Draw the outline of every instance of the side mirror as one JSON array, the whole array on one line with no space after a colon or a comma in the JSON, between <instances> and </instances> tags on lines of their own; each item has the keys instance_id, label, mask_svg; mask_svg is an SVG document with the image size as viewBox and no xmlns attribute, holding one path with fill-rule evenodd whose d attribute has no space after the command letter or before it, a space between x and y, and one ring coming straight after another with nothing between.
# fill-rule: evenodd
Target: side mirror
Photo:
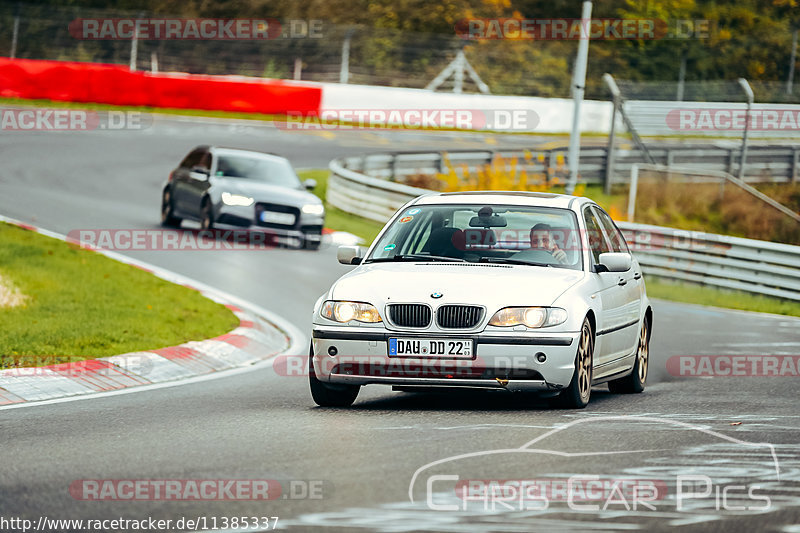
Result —
<instances>
[{"instance_id":1,"label":"side mirror","mask_svg":"<svg viewBox=\"0 0 800 533\"><path fill-rule=\"evenodd\" d=\"M196 166L191 168L189 175L191 178L200 181L206 181L209 177L209 171L206 167Z\"/></svg>"},{"instance_id":2,"label":"side mirror","mask_svg":"<svg viewBox=\"0 0 800 533\"><path fill-rule=\"evenodd\" d=\"M313 179L309 178L310 179L306 179L303 183L304 187L308 190L312 190L316 188L317 186L317 181Z\"/></svg>"},{"instance_id":3,"label":"side mirror","mask_svg":"<svg viewBox=\"0 0 800 533\"><path fill-rule=\"evenodd\" d=\"M632 258L629 253L617 252L600 253L599 260L599 266L605 267L606 271L611 272L624 272L630 270L632 263Z\"/></svg>"},{"instance_id":4,"label":"side mirror","mask_svg":"<svg viewBox=\"0 0 800 533\"><path fill-rule=\"evenodd\" d=\"M337 249L337 258L339 263L347 265L356 265L360 264L364 257L366 250L360 246L354 246L347 245L341 246Z\"/></svg>"}]
</instances>

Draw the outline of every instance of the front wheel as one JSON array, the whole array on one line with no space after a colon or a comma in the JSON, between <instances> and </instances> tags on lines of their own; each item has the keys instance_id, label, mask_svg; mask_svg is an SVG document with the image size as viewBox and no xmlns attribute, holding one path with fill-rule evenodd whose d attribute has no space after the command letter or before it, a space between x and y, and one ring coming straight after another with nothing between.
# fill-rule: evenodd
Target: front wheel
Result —
<instances>
[{"instance_id":1,"label":"front wheel","mask_svg":"<svg viewBox=\"0 0 800 533\"><path fill-rule=\"evenodd\" d=\"M309 357L309 382L312 397L316 404L322 407L347 407L351 406L359 394L360 386L356 385L328 385L316 378L313 363L313 345Z\"/></svg>"},{"instance_id":2,"label":"front wheel","mask_svg":"<svg viewBox=\"0 0 800 533\"><path fill-rule=\"evenodd\" d=\"M206 200L202 205L201 212L201 230L210 230L214 229L214 222L212 206L210 201Z\"/></svg>"},{"instance_id":3,"label":"front wheel","mask_svg":"<svg viewBox=\"0 0 800 533\"><path fill-rule=\"evenodd\" d=\"M180 227L182 219L174 215L174 209L170 189L165 189L162 195L161 214L161 224L166 227Z\"/></svg>"},{"instance_id":4,"label":"front wheel","mask_svg":"<svg viewBox=\"0 0 800 533\"><path fill-rule=\"evenodd\" d=\"M631 374L623 378L609 382L608 386L611 393L640 393L644 391L647 376L649 360L649 324L646 317L642 324L637 351L636 359Z\"/></svg>"},{"instance_id":5,"label":"front wheel","mask_svg":"<svg viewBox=\"0 0 800 533\"><path fill-rule=\"evenodd\" d=\"M593 370L594 337L588 317L583 320L575 361L575 370L569 386L561 391L556 401L563 407L579 409L585 408L590 401Z\"/></svg>"}]
</instances>

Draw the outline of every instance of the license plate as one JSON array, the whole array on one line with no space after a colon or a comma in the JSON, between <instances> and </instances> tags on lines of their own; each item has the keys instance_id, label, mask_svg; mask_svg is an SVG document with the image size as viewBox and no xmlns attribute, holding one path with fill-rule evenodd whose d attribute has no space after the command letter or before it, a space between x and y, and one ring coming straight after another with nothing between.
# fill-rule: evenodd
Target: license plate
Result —
<instances>
[{"instance_id":1,"label":"license plate","mask_svg":"<svg viewBox=\"0 0 800 533\"><path fill-rule=\"evenodd\" d=\"M391 338L388 340L389 346L389 356L410 357L432 357L455 358L472 358L473 350L473 343L471 339L430 339L408 338Z\"/></svg>"},{"instance_id":2,"label":"license plate","mask_svg":"<svg viewBox=\"0 0 800 533\"><path fill-rule=\"evenodd\" d=\"M263 211L260 216L262 222L269 223L279 224L284 225L294 225L296 218L294 214L268 211Z\"/></svg>"}]
</instances>

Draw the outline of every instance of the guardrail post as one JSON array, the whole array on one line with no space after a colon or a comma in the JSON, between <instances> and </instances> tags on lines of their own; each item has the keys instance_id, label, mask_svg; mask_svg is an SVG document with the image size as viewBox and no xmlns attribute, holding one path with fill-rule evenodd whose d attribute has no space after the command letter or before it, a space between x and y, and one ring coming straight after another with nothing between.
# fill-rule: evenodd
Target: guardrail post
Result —
<instances>
[{"instance_id":1,"label":"guardrail post","mask_svg":"<svg viewBox=\"0 0 800 533\"><path fill-rule=\"evenodd\" d=\"M734 151L733 149L728 149L727 167L726 171L729 175L733 173L734 159Z\"/></svg>"},{"instance_id":2,"label":"guardrail post","mask_svg":"<svg viewBox=\"0 0 800 533\"><path fill-rule=\"evenodd\" d=\"M798 180L798 174L800 171L800 150L793 150L792 155L792 166L790 175L790 179L791 183L796 183Z\"/></svg>"},{"instance_id":3,"label":"guardrail post","mask_svg":"<svg viewBox=\"0 0 800 533\"><path fill-rule=\"evenodd\" d=\"M630 186L627 210L627 222L634 222L635 206L638 183L639 167L639 163L634 163L631 168Z\"/></svg>"},{"instance_id":4,"label":"guardrail post","mask_svg":"<svg viewBox=\"0 0 800 533\"><path fill-rule=\"evenodd\" d=\"M389 181L393 181L392 182L396 181L396 174L397 170L396 166L397 162L397 155L398 154L395 153L391 154L391 161L389 167L390 172Z\"/></svg>"},{"instance_id":5,"label":"guardrail post","mask_svg":"<svg viewBox=\"0 0 800 533\"><path fill-rule=\"evenodd\" d=\"M745 78L739 78L738 82L744 91L747 98L747 102L746 115L742 140L742 145L740 163L738 175L738 180L744 180L748 148L748 135L751 117L751 110L754 99L754 94L749 84Z\"/></svg>"},{"instance_id":6,"label":"guardrail post","mask_svg":"<svg viewBox=\"0 0 800 533\"><path fill-rule=\"evenodd\" d=\"M550 183L554 177L554 171L556 163L556 156L555 149L548 150L547 165L545 171L545 185L549 187Z\"/></svg>"}]
</instances>

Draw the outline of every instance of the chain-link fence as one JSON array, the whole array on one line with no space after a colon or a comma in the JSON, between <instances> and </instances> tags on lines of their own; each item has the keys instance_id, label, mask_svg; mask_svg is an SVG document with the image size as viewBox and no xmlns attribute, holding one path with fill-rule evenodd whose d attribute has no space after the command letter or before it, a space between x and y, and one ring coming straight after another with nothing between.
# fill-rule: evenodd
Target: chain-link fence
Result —
<instances>
[{"instance_id":1,"label":"chain-link fence","mask_svg":"<svg viewBox=\"0 0 800 533\"><path fill-rule=\"evenodd\" d=\"M463 49L467 59L495 94L555 97L570 97L571 67L577 46L575 41L557 41L527 42L503 40L468 42L453 33L423 33L359 25L333 24L323 20L281 20L282 34L275 38L254 40L162 39L139 39L134 47L131 39L77 39L70 25L81 19L111 19L182 18L146 12L6 3L0 6L0 56L13 56L17 58L96 62L129 65L134 54L136 70L176 71L197 74L226 74L339 83L343 78L343 61L346 65L344 78L348 83L423 88L455 59L459 51ZM605 99L605 91L598 80L591 80L587 97ZM478 92L477 86L467 76L464 87L465 92ZM446 92L453 88L452 78L437 89Z\"/></svg>"},{"instance_id":2,"label":"chain-link fence","mask_svg":"<svg viewBox=\"0 0 800 533\"><path fill-rule=\"evenodd\" d=\"M225 74L331 82L340 82L345 42L349 41L346 75L348 83L395 86L425 87L456 55L465 43L455 35L412 33L395 30L331 24L321 20L280 20L281 35L268 39L189 40L177 39L138 39L134 47L131 39L85 39L75 36L71 23L81 19L100 19L104 20L153 18L166 19L171 17L142 12L101 10L85 8L6 4L0 7L0 55L26 59L43 59L99 62L129 66L134 55L137 70L177 71L198 74Z\"/></svg>"}]
</instances>

